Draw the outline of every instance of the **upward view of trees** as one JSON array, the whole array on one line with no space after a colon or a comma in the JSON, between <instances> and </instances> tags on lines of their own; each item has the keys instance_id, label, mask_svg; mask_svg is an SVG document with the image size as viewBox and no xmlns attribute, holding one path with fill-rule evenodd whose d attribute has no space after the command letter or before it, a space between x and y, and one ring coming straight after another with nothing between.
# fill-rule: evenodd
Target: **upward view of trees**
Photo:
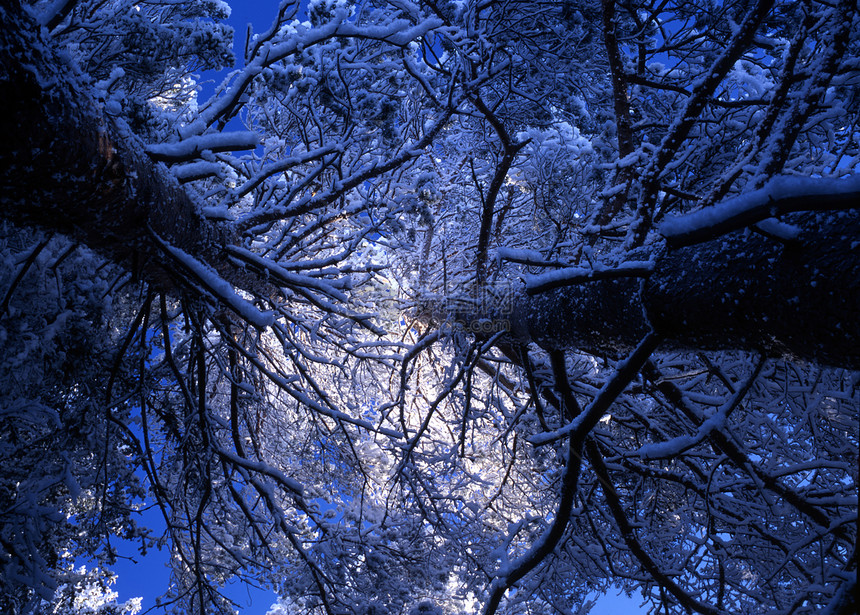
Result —
<instances>
[{"instance_id":1,"label":"upward view of trees","mask_svg":"<svg viewBox=\"0 0 860 615\"><path fill-rule=\"evenodd\" d=\"M860 327L860 7L851 0L280 0L267 31L232 37L223 0L13 0L0 8L0 612L17 614L81 609L81 587L101 596L90 612L128 612L104 598L109 584L75 568L84 555L111 569L118 537L170 553L173 580L160 600L169 613L231 613L235 607L220 589L235 577L275 589L285 613L368 614L585 614L591 597L616 585L645 598L653 613L856 613ZM209 100L198 98L199 73L235 65ZM160 528L141 526L143 508L161 516Z\"/></svg>"}]
</instances>

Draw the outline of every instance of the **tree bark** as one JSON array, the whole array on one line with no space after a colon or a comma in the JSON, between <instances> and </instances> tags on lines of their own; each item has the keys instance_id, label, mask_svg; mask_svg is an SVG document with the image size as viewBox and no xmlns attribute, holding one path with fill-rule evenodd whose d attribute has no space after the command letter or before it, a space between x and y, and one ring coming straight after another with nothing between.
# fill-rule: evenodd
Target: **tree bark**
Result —
<instances>
[{"instance_id":1,"label":"tree bark","mask_svg":"<svg viewBox=\"0 0 860 615\"><path fill-rule=\"evenodd\" d=\"M220 253L227 241L227 232L204 218L166 168L148 159L141 141L103 112L77 68L45 40L38 25L15 1L9 6L0 6L0 92L0 165L2 218L18 225L31 225L62 232L92 248L113 261L131 268L136 265L147 280L169 288L176 284L158 264L165 262L165 256L154 236L222 270L228 265Z\"/></svg>"},{"instance_id":2,"label":"tree bark","mask_svg":"<svg viewBox=\"0 0 860 615\"><path fill-rule=\"evenodd\" d=\"M511 331L522 341L533 341L546 348L575 348L617 355L630 350L650 328L667 339L667 343L681 349L741 349L762 351L768 355L799 359L860 370L860 212L853 210L794 214L785 219L801 231L793 240L782 242L744 229L710 241L662 253L654 260L654 270L648 277L591 281L515 299L510 317Z\"/></svg>"}]
</instances>

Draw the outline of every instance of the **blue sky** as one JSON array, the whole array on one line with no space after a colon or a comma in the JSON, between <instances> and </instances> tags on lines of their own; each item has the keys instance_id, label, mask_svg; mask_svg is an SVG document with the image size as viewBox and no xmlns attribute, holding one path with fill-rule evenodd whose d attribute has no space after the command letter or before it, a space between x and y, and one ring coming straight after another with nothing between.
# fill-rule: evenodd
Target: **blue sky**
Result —
<instances>
[{"instance_id":1,"label":"blue sky","mask_svg":"<svg viewBox=\"0 0 860 615\"><path fill-rule=\"evenodd\" d=\"M265 31L272 23L277 14L279 0L227 0L231 7L232 11L227 23L234 28L234 53L236 57L236 65L233 69L241 67L243 50L247 34L247 25L251 24L253 33L260 33ZM201 103L206 101L213 93L215 88L232 69L227 69L216 73L212 71L206 71L200 74L201 91L199 97Z\"/></svg>"}]
</instances>

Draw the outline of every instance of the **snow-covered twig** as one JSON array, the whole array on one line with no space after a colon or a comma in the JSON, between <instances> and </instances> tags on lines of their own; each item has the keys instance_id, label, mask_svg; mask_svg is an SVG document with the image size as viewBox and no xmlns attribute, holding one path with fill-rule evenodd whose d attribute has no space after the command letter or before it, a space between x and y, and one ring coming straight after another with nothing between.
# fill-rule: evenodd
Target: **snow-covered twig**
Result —
<instances>
[{"instance_id":1,"label":"snow-covered twig","mask_svg":"<svg viewBox=\"0 0 860 615\"><path fill-rule=\"evenodd\" d=\"M778 216L801 211L818 211L857 208L860 204L860 173L845 179L796 177L783 176L775 178L759 189L728 200L716 206L703 209L681 216L669 217L661 223L658 230L666 240L668 247L674 249L707 241L747 226Z\"/></svg>"}]
</instances>

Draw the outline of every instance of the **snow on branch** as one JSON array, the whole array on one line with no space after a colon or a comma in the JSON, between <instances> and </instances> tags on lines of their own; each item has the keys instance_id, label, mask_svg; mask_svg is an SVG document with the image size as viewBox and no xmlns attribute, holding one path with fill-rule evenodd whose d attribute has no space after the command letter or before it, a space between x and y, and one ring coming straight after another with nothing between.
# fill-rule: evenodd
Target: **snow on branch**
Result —
<instances>
[{"instance_id":1,"label":"snow on branch","mask_svg":"<svg viewBox=\"0 0 860 615\"><path fill-rule=\"evenodd\" d=\"M239 131L235 132L216 133L190 137L175 143L148 144L144 150L153 160L168 162L179 162L191 160L199 156L203 151L222 152L253 149L259 145L259 138L257 134L251 131Z\"/></svg>"},{"instance_id":2,"label":"snow on branch","mask_svg":"<svg viewBox=\"0 0 860 615\"><path fill-rule=\"evenodd\" d=\"M651 274L654 268L654 263L650 261L629 261L614 267L606 267L596 263L594 268L586 268L576 267L562 269L537 275L525 276L526 292L531 295L561 287L591 281L632 277L646 277Z\"/></svg>"},{"instance_id":3,"label":"snow on branch","mask_svg":"<svg viewBox=\"0 0 860 615\"><path fill-rule=\"evenodd\" d=\"M695 434L684 434L665 441L645 444L632 454L646 460L677 457L712 436L715 431L725 429L729 417L739 406L760 374L765 360L760 359L752 373L743 385L733 394L729 400L707 418L701 422Z\"/></svg>"},{"instance_id":4,"label":"snow on branch","mask_svg":"<svg viewBox=\"0 0 860 615\"><path fill-rule=\"evenodd\" d=\"M185 273L190 274L205 291L232 310L247 322L259 328L265 328L271 326L274 321L274 314L270 312L262 312L249 301L238 295L233 286L221 277L213 270L182 250L170 245L159 237L153 231L152 235L156 243L183 269Z\"/></svg>"},{"instance_id":5,"label":"snow on branch","mask_svg":"<svg viewBox=\"0 0 860 615\"><path fill-rule=\"evenodd\" d=\"M221 172L221 165L216 162L209 162L204 160L175 166L170 169L173 174L180 183L184 183L208 177L217 177Z\"/></svg>"},{"instance_id":6,"label":"snow on branch","mask_svg":"<svg viewBox=\"0 0 860 615\"><path fill-rule=\"evenodd\" d=\"M290 272L271 260L266 259L246 249L236 246L226 246L227 252L238 260L240 265L248 264L270 275L278 282L287 287L294 288L311 289L319 292L335 300L345 303L349 302L349 297L342 291L350 288L351 280L347 277L336 280L328 280L306 275Z\"/></svg>"},{"instance_id":7,"label":"snow on branch","mask_svg":"<svg viewBox=\"0 0 860 615\"><path fill-rule=\"evenodd\" d=\"M542 267L563 267L566 265L559 261L547 261L539 251L527 249L518 249L506 247L499 247L494 250L494 258L498 261L508 261L529 266Z\"/></svg>"},{"instance_id":8,"label":"snow on branch","mask_svg":"<svg viewBox=\"0 0 860 615\"><path fill-rule=\"evenodd\" d=\"M685 215L669 217L660 224L658 229L670 248L674 249L707 241L738 229L778 216L801 211L818 211L857 208L860 203L860 173L845 179L797 177L784 176L775 178L759 189L728 200L716 206L702 209Z\"/></svg>"},{"instance_id":9,"label":"snow on branch","mask_svg":"<svg viewBox=\"0 0 860 615\"><path fill-rule=\"evenodd\" d=\"M298 25L293 35L278 43L266 43L256 50L256 54L242 70L236 71L227 79L234 79L221 96L214 97L203 106L197 119L183 127L182 134L188 136L201 132L216 122L233 116L242 104L243 97L252 82L265 68L316 45L323 43L333 38L369 39L382 41L397 47L405 47L411 42L419 39L429 32L442 26L441 19L423 19L420 24L414 25L405 20L395 20L383 26L360 26L335 19L319 27L307 28L303 25Z\"/></svg>"},{"instance_id":10,"label":"snow on branch","mask_svg":"<svg viewBox=\"0 0 860 615\"><path fill-rule=\"evenodd\" d=\"M374 315L354 312L340 305L349 302L349 296L343 291L351 289L351 278L347 276L339 279L331 280L290 272L279 265L248 250L235 246L226 246L225 250L237 265L250 267L269 276L278 283L302 296L322 310L351 319L376 335L385 335L385 330L373 324L372 320Z\"/></svg>"},{"instance_id":11,"label":"snow on branch","mask_svg":"<svg viewBox=\"0 0 860 615\"><path fill-rule=\"evenodd\" d=\"M536 447L542 446L571 435L584 438L635 377L648 359L662 341L662 337L652 330L641 340L639 344L629 356L616 364L613 376L606 381L587 408L566 425L553 431L538 433L526 438L529 443Z\"/></svg>"}]
</instances>

